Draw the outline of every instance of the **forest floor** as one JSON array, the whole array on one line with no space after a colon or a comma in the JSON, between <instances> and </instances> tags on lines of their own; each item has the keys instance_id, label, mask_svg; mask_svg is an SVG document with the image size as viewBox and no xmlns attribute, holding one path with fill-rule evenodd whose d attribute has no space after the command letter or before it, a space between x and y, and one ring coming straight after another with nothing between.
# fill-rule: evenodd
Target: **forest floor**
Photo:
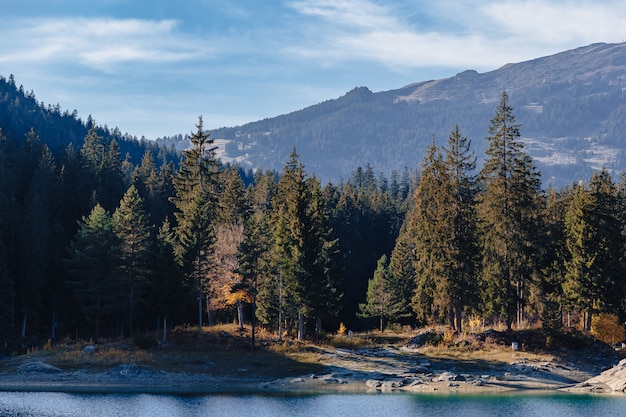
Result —
<instances>
[{"instance_id":1,"label":"forest floor","mask_svg":"<svg viewBox=\"0 0 626 417\"><path fill-rule=\"evenodd\" d=\"M198 333L196 329L177 329L169 333L167 343L158 343L156 334L121 340L107 340L97 344L69 341L0 359L0 391L123 392L201 394L205 393L274 392L323 393L328 392L458 392L477 393L572 390L585 381L616 365L624 356L622 352L574 330L548 336L539 330L508 332L489 331L456 337L443 331L426 330L408 333L378 332L348 336L331 336L317 342L300 343L290 340L280 342L268 337L259 337L255 349L251 345L250 331L240 332L233 326L221 326ZM607 392L600 385L586 391Z\"/></svg>"}]
</instances>

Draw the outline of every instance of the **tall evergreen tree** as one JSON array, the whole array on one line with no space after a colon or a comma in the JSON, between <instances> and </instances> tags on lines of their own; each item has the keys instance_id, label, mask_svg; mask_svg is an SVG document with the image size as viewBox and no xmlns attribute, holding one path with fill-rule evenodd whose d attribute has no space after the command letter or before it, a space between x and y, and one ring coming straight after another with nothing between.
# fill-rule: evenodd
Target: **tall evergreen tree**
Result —
<instances>
[{"instance_id":1,"label":"tall evergreen tree","mask_svg":"<svg viewBox=\"0 0 626 417\"><path fill-rule=\"evenodd\" d=\"M542 206L539 190L539 175L535 169L531 158L524 153L519 130L506 92L502 92L501 98L489 127L487 157L480 174L484 191L479 197L479 208L480 234L482 238L482 265L484 313L502 316L506 318L507 327L510 328L514 320L521 322L526 295L532 282L532 275L538 268L537 254L541 252L538 243L543 233L539 225Z\"/></svg>"},{"instance_id":2,"label":"tall evergreen tree","mask_svg":"<svg viewBox=\"0 0 626 417\"><path fill-rule=\"evenodd\" d=\"M574 302L585 315L582 329L590 331L593 314L600 312L614 312L623 296L623 271L622 267L623 245L618 210L617 192L609 174L605 169L598 173L594 173L588 188L581 184L574 189L573 199L566 213L565 224L565 240L569 258L565 261L566 272L564 290L568 298Z\"/></svg>"},{"instance_id":3,"label":"tall evergreen tree","mask_svg":"<svg viewBox=\"0 0 626 417\"><path fill-rule=\"evenodd\" d=\"M176 260L175 252L177 244L175 233L171 228L168 218L166 218L158 231L156 238L155 250L153 251L152 268L152 274L149 287L151 304L157 316L158 328L163 321L164 339L165 341L167 333L167 321L181 321L184 317L186 295L183 289L181 271Z\"/></svg>"},{"instance_id":4,"label":"tall evergreen tree","mask_svg":"<svg viewBox=\"0 0 626 417\"><path fill-rule=\"evenodd\" d=\"M24 200L24 206L23 215L20 222L19 248L18 293L20 300L20 307L23 314L21 332L22 337L26 337L26 326L29 318L34 318L41 310L44 299L42 294L50 277L50 269L55 260L53 256L52 236L53 218L59 214L58 208L60 203L57 197L60 188L54 159L46 144L37 147L40 152L39 158L34 171L28 178L30 182Z\"/></svg>"},{"instance_id":5,"label":"tall evergreen tree","mask_svg":"<svg viewBox=\"0 0 626 417\"><path fill-rule=\"evenodd\" d=\"M456 322L452 326L461 333L462 319L462 313L465 307L473 305L476 299L478 287L477 282L478 247L477 242L477 221L475 203L477 188L474 171L476 167L476 159L471 148L471 141L461 135L458 124L451 133L448 142L448 147L444 149L444 163L449 176L450 188L449 214L446 229L452 233L452 237L448 242L449 246L445 248L448 261L447 279L450 283L448 289L448 294L450 298L449 315L451 322L454 315Z\"/></svg>"},{"instance_id":6,"label":"tall evergreen tree","mask_svg":"<svg viewBox=\"0 0 626 417\"><path fill-rule=\"evenodd\" d=\"M189 285L196 289L198 296L198 320L199 332L202 332L203 312L203 298L209 296L209 288L206 278L210 267L209 262L213 241L213 226L215 215L216 176L219 171L215 155L215 148L209 133L204 131L201 116L196 126L197 131L191 135L190 140L192 146L183 152L183 158L178 172L174 179L174 186L176 194L172 199L176 209L175 215L177 223L175 230L178 240L177 253L179 261L185 271Z\"/></svg>"},{"instance_id":7,"label":"tall evergreen tree","mask_svg":"<svg viewBox=\"0 0 626 417\"><path fill-rule=\"evenodd\" d=\"M70 250L68 264L70 274L67 284L72 291L88 322L92 323L94 327L93 334L96 341L100 338L102 318L113 312L119 292L119 284L117 280L119 267L119 259L117 251L118 240L114 230L112 215L97 203L88 217L83 216L76 234L70 244Z\"/></svg>"},{"instance_id":8,"label":"tall evergreen tree","mask_svg":"<svg viewBox=\"0 0 626 417\"><path fill-rule=\"evenodd\" d=\"M134 328L135 310L136 301L144 299L145 288L150 272L149 264L152 250L152 227L149 217L144 208L144 202L134 185L131 185L120 202L119 206L113 214L114 227L119 243L119 254L123 287L127 291L128 303L128 331L132 336Z\"/></svg>"},{"instance_id":9,"label":"tall evergreen tree","mask_svg":"<svg viewBox=\"0 0 626 417\"><path fill-rule=\"evenodd\" d=\"M283 305L285 311L289 311L297 316L298 330L298 340L304 338L304 320L306 316L319 319L332 301L335 291L332 281L332 262L334 249L336 242L331 236L331 232L321 199L319 184L316 179L307 179L302 166L294 149L278 183L274 204L275 210L272 221L274 265L279 274L281 289L284 293L284 300L290 300Z\"/></svg>"},{"instance_id":10,"label":"tall evergreen tree","mask_svg":"<svg viewBox=\"0 0 626 417\"><path fill-rule=\"evenodd\" d=\"M570 191L566 189L559 192L553 188L547 194L545 211L546 237L545 249L546 255L543 265L543 275L544 275L542 292L543 296L542 325L545 330L556 330L562 327L563 316L562 312L565 307L569 312L571 307L565 301L563 291L563 285L566 272L564 263L566 258L565 235L565 212L570 200Z\"/></svg>"}]
</instances>

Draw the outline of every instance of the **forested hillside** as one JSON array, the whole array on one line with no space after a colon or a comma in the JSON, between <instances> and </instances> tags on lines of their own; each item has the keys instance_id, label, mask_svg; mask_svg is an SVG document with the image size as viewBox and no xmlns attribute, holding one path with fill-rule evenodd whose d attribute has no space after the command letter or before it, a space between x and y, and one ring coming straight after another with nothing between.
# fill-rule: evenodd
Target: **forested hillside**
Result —
<instances>
[{"instance_id":1,"label":"forested hillside","mask_svg":"<svg viewBox=\"0 0 626 417\"><path fill-rule=\"evenodd\" d=\"M389 176L392 170L418 165L433 137L437 145L445 144L449 133L457 123L481 154L486 148L485 129L502 90L507 90L523 130L522 137L542 174L544 183L562 186L590 176L592 171L604 167L613 173L622 171L626 166L624 155L626 100L626 44L596 44L525 62L505 65L497 70L484 73L468 70L445 79L425 81L389 91L373 92L365 87L355 88L343 96L288 114L250 123L237 127L213 129L214 139L224 139L226 155L252 168L280 169L292 146L296 146L306 166L325 182L330 180L337 183L358 167L368 163L377 171ZM478 167L484 160L479 154Z\"/></svg>"},{"instance_id":2,"label":"forested hillside","mask_svg":"<svg viewBox=\"0 0 626 417\"><path fill-rule=\"evenodd\" d=\"M123 134L116 128L110 129L106 126L97 126L94 120L89 116L86 121L81 120L76 111L63 110L59 104L52 105L37 101L35 93L26 91L22 85L17 86L13 74L8 79L0 76L0 126L7 141L18 146L22 143L25 137L31 129L45 142L52 153L58 158L70 144L75 150L80 148L89 129L95 127L97 133L107 141L116 140L122 159L127 159L136 165L140 162L146 150L150 150L159 161L178 162L178 153L172 147L160 146L143 138L140 140L127 134Z\"/></svg>"},{"instance_id":3,"label":"forested hillside","mask_svg":"<svg viewBox=\"0 0 626 417\"><path fill-rule=\"evenodd\" d=\"M442 147L431 140L420 165L380 176L369 164L356 169L340 184L323 183L303 164L296 148L289 149L281 169L246 173L239 167L222 164L217 158L215 144L200 118L177 165L163 157L163 149L147 146L139 162L123 156L118 138L93 124L85 126L75 118L40 105L21 117L20 106L12 106L11 118L2 114L0 152L0 346L9 353L62 338L94 338L134 335L177 326L199 326L235 320L241 325L252 324L280 337L306 338L336 330L342 323L352 330L398 323L410 325L446 324L457 333L476 320L519 328L533 322L553 331L564 325L579 325L589 331L598 315L621 324L624 314L625 182L603 169L570 186L544 191L539 171L521 139L522 131L507 92L502 92L483 131L488 147L480 155L458 125L450 130ZM84 136L78 145L55 143L62 151L53 153L44 134L64 138L63 129L48 121L56 117L74 126L83 126ZM9 79L5 96L34 101L33 95L23 94ZM13 124L22 117L37 126L19 131ZM486 162L476 171L478 157Z\"/></svg>"}]
</instances>

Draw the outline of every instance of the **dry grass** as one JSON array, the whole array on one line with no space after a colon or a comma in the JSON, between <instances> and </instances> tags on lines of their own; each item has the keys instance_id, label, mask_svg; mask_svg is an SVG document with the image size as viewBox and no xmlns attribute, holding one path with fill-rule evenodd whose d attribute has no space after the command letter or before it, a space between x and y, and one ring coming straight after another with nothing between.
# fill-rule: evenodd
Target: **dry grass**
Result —
<instances>
[{"instance_id":1,"label":"dry grass","mask_svg":"<svg viewBox=\"0 0 626 417\"><path fill-rule=\"evenodd\" d=\"M279 343L276 335L261 331L257 332L257 348L252 348L249 328L240 333L235 325L222 325L204 329L200 335L196 328L176 328L168 333L167 344L156 345L159 334L147 334L135 339L107 340L95 345L95 352L91 354L83 353L83 349L92 343L67 341L53 345L49 344L35 351L29 352L28 357L37 357L46 362L67 370L84 369L98 371L130 363L168 372L207 373L218 376L249 377L284 377L323 372L322 355L336 348L351 350L392 346L401 347L419 332L403 330L352 334L352 338L345 335L326 336L317 343L308 342L300 343L288 338ZM470 334L457 335L442 328L434 329L438 336L430 343L419 348L416 353L434 362L456 363L460 365L489 367L493 364L511 362L523 359L542 361L549 361L558 353L540 347L543 340L539 331L524 331L512 333L490 333L489 336ZM587 346L587 339L574 333L570 338L560 337L557 341L559 346L567 346L573 349ZM520 338L520 351L512 351L510 337Z\"/></svg>"},{"instance_id":2,"label":"dry grass","mask_svg":"<svg viewBox=\"0 0 626 417\"><path fill-rule=\"evenodd\" d=\"M203 328L203 333L199 334L197 328L177 328L168 332L167 344L156 344L160 334L148 334L141 337L142 342L153 337L155 342L150 347L140 348L135 343L137 339L126 339L104 340L96 344L94 353L84 353L83 348L94 343L87 341L78 342L66 341L52 345L48 344L39 349L29 351L25 357L36 358L66 370L85 369L97 371L131 363L169 372L202 373L209 372L214 375L225 376L231 375L244 376L250 375L277 376L301 375L319 370L318 355L308 352L305 345L289 341L282 343L268 340L268 334L257 335L257 348L251 348L250 328L240 334L235 325L221 325Z\"/></svg>"}]
</instances>

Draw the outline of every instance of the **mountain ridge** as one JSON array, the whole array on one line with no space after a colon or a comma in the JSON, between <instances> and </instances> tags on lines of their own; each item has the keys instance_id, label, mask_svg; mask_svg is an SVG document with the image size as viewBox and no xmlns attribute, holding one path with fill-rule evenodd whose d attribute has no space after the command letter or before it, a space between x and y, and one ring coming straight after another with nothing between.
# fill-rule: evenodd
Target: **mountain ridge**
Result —
<instances>
[{"instance_id":1,"label":"mountain ridge","mask_svg":"<svg viewBox=\"0 0 626 417\"><path fill-rule=\"evenodd\" d=\"M223 145L222 158L232 160L251 168L281 169L291 151L295 147L307 169L323 180L336 182L347 177L357 167L371 164L376 171L386 174L404 167L415 168L421 164L424 148L435 138L436 145L443 145L456 123L473 144L480 161L484 148L488 125L502 90L507 91L528 150L544 174L543 183L566 184L588 176L592 171L604 167L616 172L625 169L626 104L626 43L613 44L595 43L590 45L518 63L508 63L497 69L482 73L469 69L447 78L417 82L394 90L372 92L366 87L356 87L342 96L286 114L233 127L212 129L212 137Z\"/></svg>"}]
</instances>

